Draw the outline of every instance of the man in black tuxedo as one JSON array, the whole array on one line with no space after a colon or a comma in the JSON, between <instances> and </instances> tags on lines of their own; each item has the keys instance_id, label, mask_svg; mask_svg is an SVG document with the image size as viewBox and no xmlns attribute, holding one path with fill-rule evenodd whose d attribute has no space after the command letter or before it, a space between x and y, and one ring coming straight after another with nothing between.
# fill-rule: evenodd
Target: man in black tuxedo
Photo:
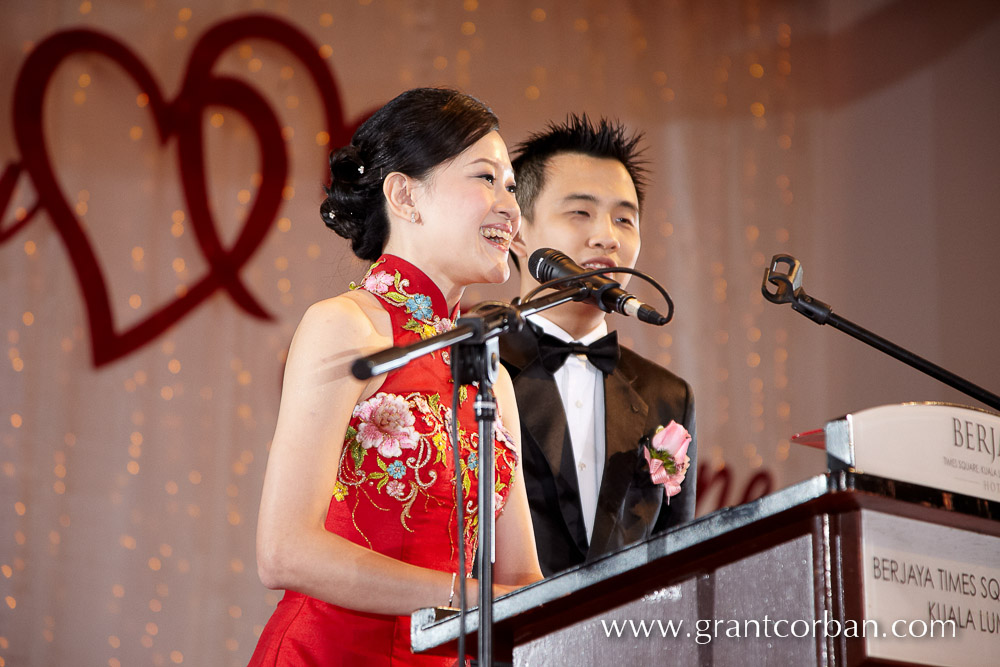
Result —
<instances>
[{"instance_id":1,"label":"man in black tuxedo","mask_svg":"<svg viewBox=\"0 0 1000 667\"><path fill-rule=\"evenodd\" d=\"M512 376L521 420L523 469L541 568L546 576L616 550L693 518L695 503L695 431L693 394L689 385L673 373L617 344L616 333L608 334L604 311L585 303L569 303L530 317L530 327L500 339L501 359ZM520 270L521 297L539 285L527 272L527 258L538 248L552 247L563 252L585 268L635 265L640 247L639 216L642 202L645 170L639 156L640 135L626 136L625 127L602 119L596 126L585 116L570 116L565 124L553 125L519 145L513 162L518 183L517 198L522 214L521 231L511 246ZM667 500L663 485L654 484L642 449L658 428L675 420L693 435L688 451L691 463L679 493ZM580 347L568 351L565 342L595 343L586 357ZM625 287L629 274L613 276Z\"/></svg>"}]
</instances>

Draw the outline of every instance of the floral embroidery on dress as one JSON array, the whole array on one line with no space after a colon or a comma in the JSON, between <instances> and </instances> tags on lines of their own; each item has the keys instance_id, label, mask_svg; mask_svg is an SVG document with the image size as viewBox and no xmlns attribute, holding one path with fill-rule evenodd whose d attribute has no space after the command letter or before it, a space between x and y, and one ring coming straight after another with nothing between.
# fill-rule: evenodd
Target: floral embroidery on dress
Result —
<instances>
[{"instance_id":1,"label":"floral embroidery on dress","mask_svg":"<svg viewBox=\"0 0 1000 667\"><path fill-rule=\"evenodd\" d=\"M403 325L404 329L417 333L422 340L450 330L454 325L451 319L439 317L433 313L431 298L424 294L412 294L407 291L410 284L409 280L402 277L398 270L391 274L385 271L375 271L386 260L382 258L371 265L360 285L352 282L350 286L351 290L362 288L394 306L403 306L411 316L410 320Z\"/></svg>"},{"instance_id":2,"label":"floral embroidery on dress","mask_svg":"<svg viewBox=\"0 0 1000 667\"><path fill-rule=\"evenodd\" d=\"M494 436L495 470L505 467L512 471L516 469L517 457L510 434L504 426L498 411L498 418L494 425ZM462 473L464 493L468 493L474 483L478 483L478 465L479 461L478 444L478 434L474 434L473 439L476 444L475 449L463 460ZM478 508L475 502L467 501L465 508L465 514L467 519L465 532L467 540L477 540L478 532ZM494 491L494 510L495 516L499 516L505 505L507 498L499 493L507 488L507 484L502 481L501 476L497 475L495 480Z\"/></svg>"},{"instance_id":3,"label":"floral embroidery on dress","mask_svg":"<svg viewBox=\"0 0 1000 667\"><path fill-rule=\"evenodd\" d=\"M403 396L380 393L357 406L354 413L358 420L358 428L348 427L333 496L338 501L343 502L355 488L368 495L364 485L369 482L374 483L375 490L403 503L400 519L405 529L413 532L407 523L415 501L422 496L435 503L427 491L438 479L436 471L423 469L431 463L450 464L449 434L451 426L452 410L442 404L438 394L427 396L416 392ZM478 534L477 503L468 497L477 479L479 463L479 433L469 434L460 427L459 434L462 486L467 499L465 511L467 519L464 532L467 543L474 545ZM517 459L510 435L498 420L494 429L497 467L515 468ZM495 486L494 509L498 515L503 509L505 498L500 494L507 486L498 475ZM429 426L431 430L424 434L416 432L414 425L419 417L420 424ZM376 469L363 466L368 456L374 456ZM368 497L377 506L376 498Z\"/></svg>"},{"instance_id":4,"label":"floral embroidery on dress","mask_svg":"<svg viewBox=\"0 0 1000 667\"><path fill-rule=\"evenodd\" d=\"M414 511L427 511L434 507L451 509L452 523L455 519L451 433L454 416L449 402L442 402L441 394L424 391L403 392L381 391L355 406L345 437L340 463L332 494L335 501L346 502L358 533L372 546L371 541L357 522L355 514L363 497L377 510L396 512L392 507L398 507L399 519L406 532L415 532L409 523ZM454 328L453 320L435 315L434 301L430 295L410 291L411 282L390 264L388 270L378 270L388 258L384 257L373 263L359 285L351 282L350 289L365 289L394 310L393 326L415 334L422 340ZM474 549L478 539L477 493L472 492L478 483L479 461L479 436L476 428L470 434L459 423L457 444L460 454L460 477L464 494L464 536L467 549ZM496 469L498 473L494 491L495 509L498 516L506 500L505 494L517 462L513 441L498 417L494 425ZM425 372L434 378L440 373L440 387L451 382L448 351L442 350ZM459 386L459 405L467 410L468 387ZM451 492L432 488L439 479L447 482ZM399 341L397 329L393 340Z\"/></svg>"},{"instance_id":5,"label":"floral embroidery on dress","mask_svg":"<svg viewBox=\"0 0 1000 667\"><path fill-rule=\"evenodd\" d=\"M424 470L430 462L448 464L448 431L451 425L451 408L442 405L439 394L427 396L416 392L403 396L381 392L355 407L354 415L358 420L357 428L348 426L334 496L340 502L350 494L351 487L367 492L363 485L367 482L375 482L375 490L404 503L400 518L404 527L412 532L407 523L414 501L421 495L429 497L427 491L439 475L433 470ZM459 440L463 458L462 475L464 488L469 488L467 459L476 456L477 437L470 438L463 429L459 429ZM418 433L414 427L418 419L422 425L431 428L427 433ZM375 456L375 469L364 464L368 456Z\"/></svg>"},{"instance_id":6,"label":"floral embroidery on dress","mask_svg":"<svg viewBox=\"0 0 1000 667\"><path fill-rule=\"evenodd\" d=\"M415 318L423 320L429 320L433 318L433 312L431 308L431 303L430 298L422 294L418 294L406 300L405 305L407 311L413 314Z\"/></svg>"},{"instance_id":7,"label":"floral embroidery on dress","mask_svg":"<svg viewBox=\"0 0 1000 667\"><path fill-rule=\"evenodd\" d=\"M397 457L402 455L402 449L414 449L417 445L418 434L413 427L415 419L406 401L399 396L384 393L380 393L356 406L352 415L360 420L355 439L365 450L375 447L383 457Z\"/></svg>"},{"instance_id":8,"label":"floral embroidery on dress","mask_svg":"<svg viewBox=\"0 0 1000 667\"><path fill-rule=\"evenodd\" d=\"M363 281L362 286L365 290L377 294L385 294L395 281L392 276L385 272L373 273L369 272Z\"/></svg>"}]
</instances>

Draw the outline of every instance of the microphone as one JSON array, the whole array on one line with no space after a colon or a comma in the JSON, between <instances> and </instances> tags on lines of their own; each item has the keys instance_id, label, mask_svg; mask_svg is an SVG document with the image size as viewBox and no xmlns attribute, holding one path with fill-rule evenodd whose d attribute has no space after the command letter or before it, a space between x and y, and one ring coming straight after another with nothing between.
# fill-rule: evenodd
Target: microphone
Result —
<instances>
[{"instance_id":1,"label":"microphone","mask_svg":"<svg viewBox=\"0 0 1000 667\"><path fill-rule=\"evenodd\" d=\"M670 320L658 312L621 288L619 283L600 275L593 275L579 279L592 290L586 301L606 312L612 312L635 317L642 321L660 326L665 324ZM529 274L541 284L557 279L568 278L589 272L561 252L550 248L540 248L532 253L528 261Z\"/></svg>"}]
</instances>

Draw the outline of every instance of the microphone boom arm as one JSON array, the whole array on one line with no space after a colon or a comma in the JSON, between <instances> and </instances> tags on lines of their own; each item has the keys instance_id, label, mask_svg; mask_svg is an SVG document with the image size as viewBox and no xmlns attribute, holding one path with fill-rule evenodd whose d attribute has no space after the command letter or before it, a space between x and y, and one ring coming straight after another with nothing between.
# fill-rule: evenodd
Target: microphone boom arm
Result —
<instances>
[{"instance_id":1,"label":"microphone boom arm","mask_svg":"<svg viewBox=\"0 0 1000 667\"><path fill-rule=\"evenodd\" d=\"M590 294L590 288L578 284L516 306L495 302L483 304L488 307L483 314L473 314L459 319L455 327L450 330L404 347L391 347L355 360L350 368L355 378L363 380L400 368L415 359L455 344L482 342L507 332L520 330L523 325L523 317L572 301L584 300ZM471 324L462 321L476 318L483 321Z\"/></svg>"},{"instance_id":2,"label":"microphone boom arm","mask_svg":"<svg viewBox=\"0 0 1000 667\"><path fill-rule=\"evenodd\" d=\"M806 294L802 285L802 270L800 262L789 254L778 254L773 256L769 268L765 269L762 291L764 298L775 304L792 303L792 308L820 325L828 324L896 359L950 386L996 410L1000 410L1000 397L856 324L835 314L829 305ZM783 264L787 268L783 273L778 266Z\"/></svg>"}]
</instances>

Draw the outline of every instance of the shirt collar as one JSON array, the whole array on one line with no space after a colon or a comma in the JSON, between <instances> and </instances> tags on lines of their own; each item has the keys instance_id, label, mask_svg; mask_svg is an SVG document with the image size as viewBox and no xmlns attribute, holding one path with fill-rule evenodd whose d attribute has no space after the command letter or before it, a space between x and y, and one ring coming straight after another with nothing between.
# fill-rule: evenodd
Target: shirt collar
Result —
<instances>
[{"instance_id":1,"label":"shirt collar","mask_svg":"<svg viewBox=\"0 0 1000 667\"><path fill-rule=\"evenodd\" d=\"M537 326L545 333L565 342L577 342L588 345L608 334L608 329L606 321L602 320L600 324L590 332L578 339L574 339L573 336L557 325L540 314L537 313L527 316L528 321Z\"/></svg>"}]
</instances>

